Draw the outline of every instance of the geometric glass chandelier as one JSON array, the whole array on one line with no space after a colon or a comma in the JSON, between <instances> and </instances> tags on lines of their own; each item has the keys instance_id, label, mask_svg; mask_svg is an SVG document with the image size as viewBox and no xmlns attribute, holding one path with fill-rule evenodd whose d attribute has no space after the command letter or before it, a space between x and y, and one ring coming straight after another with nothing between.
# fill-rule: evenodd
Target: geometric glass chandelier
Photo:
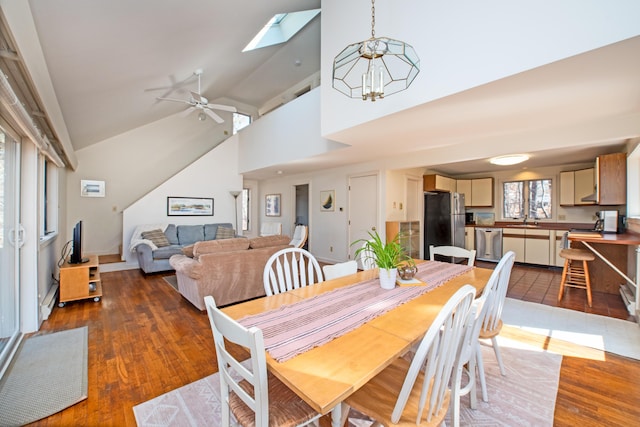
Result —
<instances>
[{"instance_id":1,"label":"geometric glass chandelier","mask_svg":"<svg viewBox=\"0 0 640 427\"><path fill-rule=\"evenodd\" d=\"M380 38L375 38L375 0L371 0L371 38L360 42L349 45L334 58L333 69L333 88L352 98L360 98L365 101L369 98L372 102L408 88L419 72L419 58L411 45L401 41L384 37Z\"/></svg>"}]
</instances>

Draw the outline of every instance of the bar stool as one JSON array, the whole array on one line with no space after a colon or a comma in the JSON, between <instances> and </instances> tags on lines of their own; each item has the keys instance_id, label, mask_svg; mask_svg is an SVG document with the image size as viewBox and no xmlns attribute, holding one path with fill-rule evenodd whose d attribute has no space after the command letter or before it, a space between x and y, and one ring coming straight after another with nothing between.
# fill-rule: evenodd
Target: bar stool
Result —
<instances>
[{"instance_id":1,"label":"bar stool","mask_svg":"<svg viewBox=\"0 0 640 427\"><path fill-rule=\"evenodd\" d=\"M565 259L558 298L558 301L561 301L566 287L572 287L586 290L588 303L589 307L592 307L591 285L587 262L595 260L595 256L590 251L581 249L570 249L561 249L559 256Z\"/></svg>"}]
</instances>

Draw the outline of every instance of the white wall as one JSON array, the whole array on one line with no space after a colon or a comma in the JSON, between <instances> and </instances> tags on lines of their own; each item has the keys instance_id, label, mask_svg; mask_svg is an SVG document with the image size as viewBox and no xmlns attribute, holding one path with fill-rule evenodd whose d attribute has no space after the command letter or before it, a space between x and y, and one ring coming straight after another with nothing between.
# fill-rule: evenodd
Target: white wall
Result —
<instances>
[{"instance_id":1,"label":"white wall","mask_svg":"<svg viewBox=\"0 0 640 427\"><path fill-rule=\"evenodd\" d=\"M224 142L206 154L124 210L123 215L122 238L123 254L127 263L137 265L136 254L129 251L129 245L133 231L139 225L161 223L188 224L198 224L228 222L235 225L235 218L234 199L229 192L242 189L242 179L237 170L237 134ZM167 216L167 200L168 196L197 197L214 198L214 216ZM238 215L241 208L238 204Z\"/></svg>"},{"instance_id":2,"label":"white wall","mask_svg":"<svg viewBox=\"0 0 640 427\"><path fill-rule=\"evenodd\" d=\"M369 38L371 26L370 4L365 0L356 1L324 0L322 4L321 80L325 83L322 87L322 135L327 136L377 118L549 63L638 35L638 17L640 13L640 3L635 0L620 0L612 3L595 0L567 0L560 2L549 0L523 3L504 0L443 2L439 0L406 0L401 3L390 1L376 3L376 35L402 40L412 45L420 58L420 72L409 90L395 94L380 102L356 102L332 88L332 68L334 57L348 45Z\"/></svg>"},{"instance_id":3,"label":"white wall","mask_svg":"<svg viewBox=\"0 0 640 427\"><path fill-rule=\"evenodd\" d=\"M70 232L77 220L83 220L84 245L82 251L95 254L118 254L122 238L122 210L209 151L231 133L232 122L230 113L220 112L225 117L225 124L219 125L212 120L198 121L195 115L182 117L178 114L108 139L76 152L79 164L76 170L68 174L67 180L68 206L67 228ZM80 197L80 180L96 180L105 181L106 197L102 198ZM172 196L181 195L190 187L185 185L185 189ZM237 165L237 159L233 156L232 166Z\"/></svg>"}]
</instances>

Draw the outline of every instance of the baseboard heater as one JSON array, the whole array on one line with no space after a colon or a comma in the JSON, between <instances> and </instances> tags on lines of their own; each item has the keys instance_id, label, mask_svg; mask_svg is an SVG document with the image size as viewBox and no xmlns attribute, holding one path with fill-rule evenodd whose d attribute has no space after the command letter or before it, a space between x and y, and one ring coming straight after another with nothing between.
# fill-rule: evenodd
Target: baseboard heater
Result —
<instances>
[{"instance_id":1,"label":"baseboard heater","mask_svg":"<svg viewBox=\"0 0 640 427\"><path fill-rule=\"evenodd\" d=\"M42 302L40 307L42 320L47 320L54 306L56 301L56 297L59 285L58 284L54 284L49 291Z\"/></svg>"}]
</instances>

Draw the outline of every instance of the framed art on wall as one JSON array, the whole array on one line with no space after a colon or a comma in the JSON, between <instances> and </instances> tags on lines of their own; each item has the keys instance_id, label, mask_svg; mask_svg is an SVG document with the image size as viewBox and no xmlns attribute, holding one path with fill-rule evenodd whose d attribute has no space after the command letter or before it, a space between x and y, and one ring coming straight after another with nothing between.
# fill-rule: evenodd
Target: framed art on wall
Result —
<instances>
[{"instance_id":1,"label":"framed art on wall","mask_svg":"<svg viewBox=\"0 0 640 427\"><path fill-rule=\"evenodd\" d=\"M281 194L269 194L265 196L265 216L281 216Z\"/></svg>"},{"instance_id":2,"label":"framed art on wall","mask_svg":"<svg viewBox=\"0 0 640 427\"><path fill-rule=\"evenodd\" d=\"M81 180L81 197L105 197L105 181L85 180Z\"/></svg>"},{"instance_id":3,"label":"framed art on wall","mask_svg":"<svg viewBox=\"0 0 640 427\"><path fill-rule=\"evenodd\" d=\"M335 210L335 190L320 191L320 210L323 212L329 212Z\"/></svg>"},{"instance_id":4,"label":"framed art on wall","mask_svg":"<svg viewBox=\"0 0 640 427\"><path fill-rule=\"evenodd\" d=\"M214 198L198 198L176 197L167 197L167 216L213 216L214 208Z\"/></svg>"}]
</instances>

